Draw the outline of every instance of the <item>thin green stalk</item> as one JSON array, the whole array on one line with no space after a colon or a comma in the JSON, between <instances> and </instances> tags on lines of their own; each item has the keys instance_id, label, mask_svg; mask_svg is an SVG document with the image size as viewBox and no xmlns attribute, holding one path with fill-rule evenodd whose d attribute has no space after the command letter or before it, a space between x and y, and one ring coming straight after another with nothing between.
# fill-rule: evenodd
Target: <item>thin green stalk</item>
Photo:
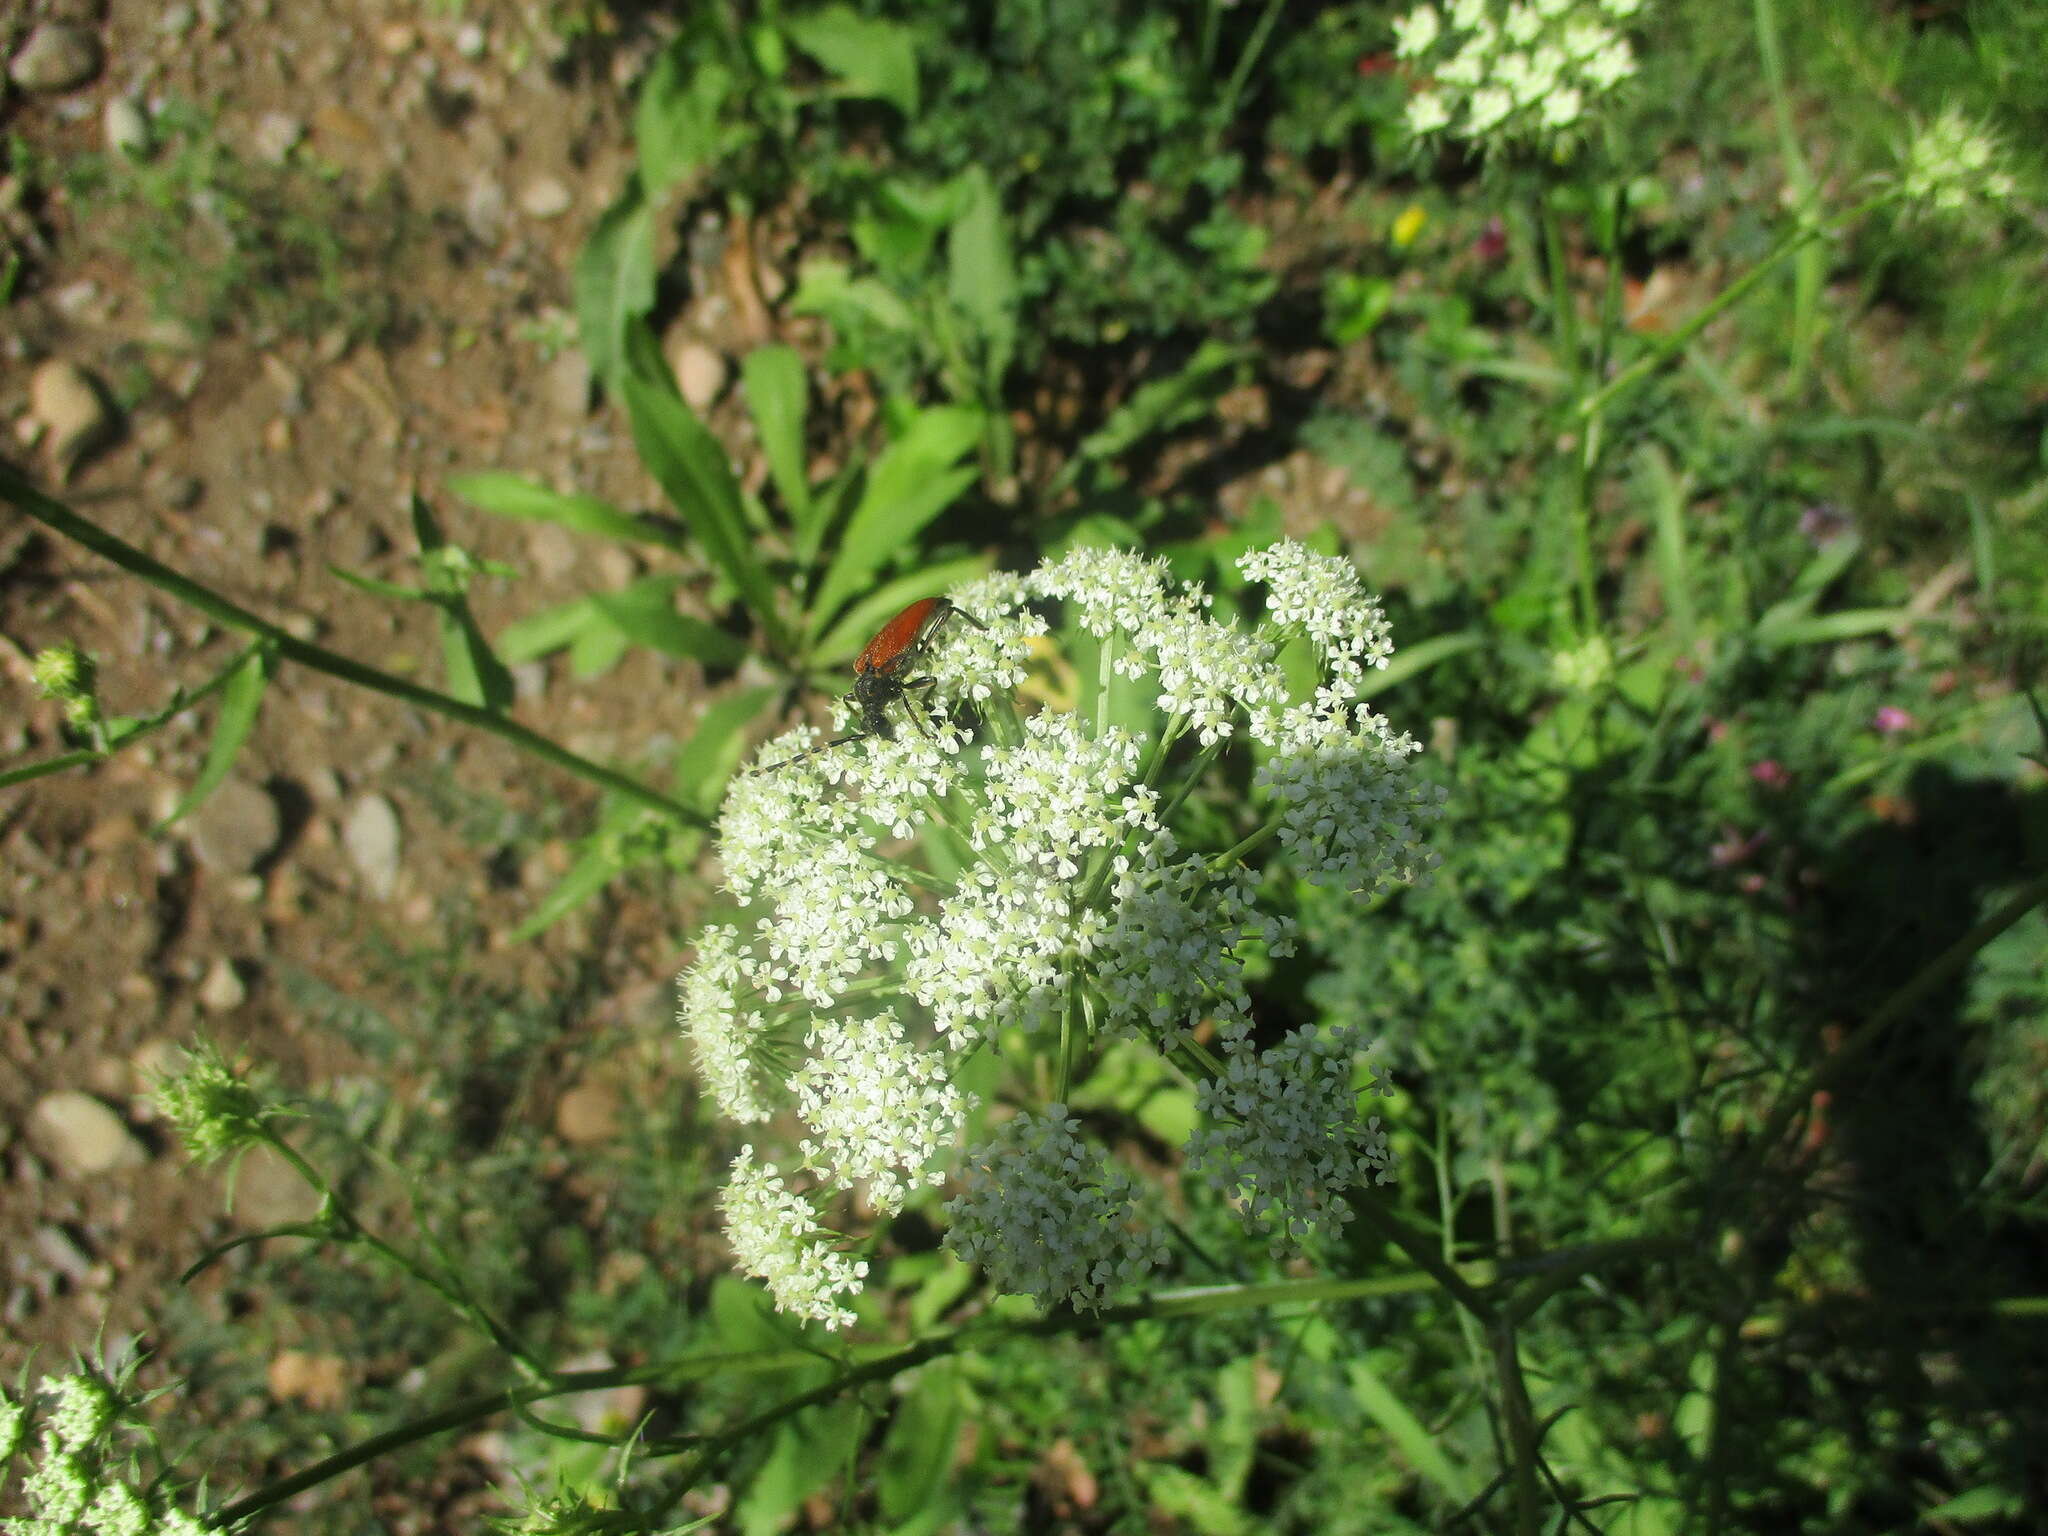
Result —
<instances>
[{"instance_id":1,"label":"thin green stalk","mask_svg":"<svg viewBox=\"0 0 2048 1536\"><path fill-rule=\"evenodd\" d=\"M1238 60L1220 101L1216 121L1219 129L1230 121L1234 115L1240 94L1265 47L1285 0L1268 0L1268 4Z\"/></svg>"},{"instance_id":2,"label":"thin green stalk","mask_svg":"<svg viewBox=\"0 0 2048 1536\"><path fill-rule=\"evenodd\" d=\"M260 639L238 651L226 667L190 693L175 691L169 704L154 715L129 722L122 734L97 746L76 749L45 760L0 772L0 790L73 768L103 761L148 735L221 690L250 657L263 649L266 643Z\"/></svg>"},{"instance_id":3,"label":"thin green stalk","mask_svg":"<svg viewBox=\"0 0 2048 1536\"><path fill-rule=\"evenodd\" d=\"M546 1374L526 1348L475 1299L452 1271L445 1280L365 1226L345 1199L335 1191L323 1174L289 1143L266 1125L261 1132L266 1142L293 1167L322 1200L322 1214L338 1237L363 1244L400 1272L439 1294L457 1314L479 1329L532 1380L542 1380Z\"/></svg>"},{"instance_id":4,"label":"thin green stalk","mask_svg":"<svg viewBox=\"0 0 2048 1536\"><path fill-rule=\"evenodd\" d=\"M1683 325L1660 341L1655 347L1580 403L1578 413L1587 417L1605 408L1681 353L1708 324L1748 295L1784 259L1808 244L1830 236L1900 195L1896 189L1885 190L1828 221L1803 222L1782 237L1757 265L1727 287Z\"/></svg>"},{"instance_id":5,"label":"thin green stalk","mask_svg":"<svg viewBox=\"0 0 2048 1536\"><path fill-rule=\"evenodd\" d=\"M488 732L516 748L691 828L710 830L711 818L626 776L580 756L501 715L422 686L295 637L208 588L165 565L38 491L10 468L0 464L0 496L31 517L223 625L266 642L280 658Z\"/></svg>"},{"instance_id":6,"label":"thin green stalk","mask_svg":"<svg viewBox=\"0 0 2048 1536\"><path fill-rule=\"evenodd\" d=\"M1813 205L1816 187L1799 145L1779 42L1775 0L1753 0L1753 11L1763 69L1772 102L1785 178L1795 207L1806 209ZM1802 247L1794 273L1794 311L1789 344L1790 371L1786 387L1787 398L1796 399L1803 393L1817 333L1820 291L1825 272L1825 253L1817 246Z\"/></svg>"}]
</instances>

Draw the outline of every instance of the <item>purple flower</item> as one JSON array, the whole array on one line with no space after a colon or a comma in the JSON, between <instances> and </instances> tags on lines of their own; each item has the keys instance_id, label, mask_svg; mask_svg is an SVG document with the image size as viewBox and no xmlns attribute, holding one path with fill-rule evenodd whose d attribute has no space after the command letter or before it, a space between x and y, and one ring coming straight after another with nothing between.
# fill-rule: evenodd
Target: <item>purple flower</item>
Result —
<instances>
[{"instance_id":1,"label":"purple flower","mask_svg":"<svg viewBox=\"0 0 2048 1536\"><path fill-rule=\"evenodd\" d=\"M1791 774L1777 760L1766 758L1751 765L1749 772L1753 781L1767 789L1782 789L1791 782Z\"/></svg>"},{"instance_id":2,"label":"purple flower","mask_svg":"<svg viewBox=\"0 0 2048 1536\"><path fill-rule=\"evenodd\" d=\"M1873 727L1879 734L1889 736L1913 730L1916 723L1913 716L1906 710L1886 704L1877 710L1872 721Z\"/></svg>"}]
</instances>

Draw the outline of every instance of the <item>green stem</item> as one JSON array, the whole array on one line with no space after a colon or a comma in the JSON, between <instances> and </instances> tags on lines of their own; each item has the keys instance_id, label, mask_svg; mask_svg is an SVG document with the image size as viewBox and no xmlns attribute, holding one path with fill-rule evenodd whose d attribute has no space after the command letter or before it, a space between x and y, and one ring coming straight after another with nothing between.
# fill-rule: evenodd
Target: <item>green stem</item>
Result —
<instances>
[{"instance_id":1,"label":"green stem","mask_svg":"<svg viewBox=\"0 0 2048 1536\"><path fill-rule=\"evenodd\" d=\"M451 1270L445 1280L366 1226L343 1197L335 1191L322 1173L289 1143L267 1125L261 1129L265 1141L293 1167L322 1200L322 1211L340 1238L368 1247L397 1271L434 1291L461 1317L475 1327L519 1366L531 1381L539 1381L546 1375L531 1353L472 1295Z\"/></svg>"},{"instance_id":2,"label":"green stem","mask_svg":"<svg viewBox=\"0 0 2048 1536\"><path fill-rule=\"evenodd\" d=\"M1238 60L1221 99L1215 121L1219 128L1229 123L1234 115L1239 97L1278 19L1285 0L1268 0L1267 6Z\"/></svg>"},{"instance_id":3,"label":"green stem","mask_svg":"<svg viewBox=\"0 0 2048 1536\"><path fill-rule=\"evenodd\" d=\"M1578 412L1588 417L1603 409L1677 356L1715 318L1746 297L1783 259L1811 243L1830 236L1900 195L1896 189L1885 190L1826 222L1802 222L1776 244L1757 265L1726 288L1682 326L1580 403Z\"/></svg>"},{"instance_id":4,"label":"green stem","mask_svg":"<svg viewBox=\"0 0 2048 1536\"><path fill-rule=\"evenodd\" d=\"M108 739L99 746L76 749L53 758L0 772L0 789L73 768L105 760L220 691L249 658L264 649L266 642L258 639L238 652L225 668L192 692L175 691L171 701L155 715L129 722L120 736Z\"/></svg>"},{"instance_id":5,"label":"green stem","mask_svg":"<svg viewBox=\"0 0 2048 1536\"><path fill-rule=\"evenodd\" d=\"M281 658L488 732L520 750L659 813L684 826L710 830L710 818L614 770L601 766L498 714L413 683L296 637L260 618L207 587L166 566L58 502L43 495L8 467L0 464L0 497L40 522L225 626L265 641Z\"/></svg>"},{"instance_id":6,"label":"green stem","mask_svg":"<svg viewBox=\"0 0 2048 1536\"><path fill-rule=\"evenodd\" d=\"M1752 0L1762 66L1772 102L1784 174L1795 207L1810 207L1816 194L1813 179L1800 150L1779 42L1775 0ZM1816 246L1803 247L1795 270L1793 323L1789 340L1790 372L1786 388L1788 398L1797 399L1804 390L1806 372L1811 362L1821 284L1825 274L1824 258Z\"/></svg>"}]
</instances>

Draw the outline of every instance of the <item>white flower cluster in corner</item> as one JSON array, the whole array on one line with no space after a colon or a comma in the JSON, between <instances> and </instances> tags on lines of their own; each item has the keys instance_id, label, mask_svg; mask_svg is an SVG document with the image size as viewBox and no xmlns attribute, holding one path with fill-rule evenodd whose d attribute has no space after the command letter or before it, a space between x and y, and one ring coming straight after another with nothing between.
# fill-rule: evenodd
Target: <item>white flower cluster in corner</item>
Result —
<instances>
[{"instance_id":1,"label":"white flower cluster in corner","mask_svg":"<svg viewBox=\"0 0 2048 1536\"><path fill-rule=\"evenodd\" d=\"M1392 654L1385 617L1348 562L1286 542L1244 558L1240 569L1267 588L1265 618L1248 625L1217 618L1206 592L1174 581L1165 561L1122 549L1078 548L1028 573L993 575L949 595L977 623L945 625L917 667L936 681L898 708L928 710L926 721L795 760L819 739L806 727L765 746L759 771L735 779L723 811L717 850L740 915L704 929L679 984L679 1020L707 1091L734 1122L788 1126L790 1154L741 1155L723 1200L729 1237L743 1269L767 1281L781 1309L834 1328L848 1325L866 1269L822 1214L850 1194L889 1216L920 1191L963 1178L949 1243L987 1266L996 1284L1056 1303L1091 1307L1156 1261L1161 1248L1132 1215L1134 1188L1059 1110L1018 1116L981 1149L961 1147L978 1100L957 1081L972 1057L1000 1048L1014 1081L1034 1080L1014 1066L1071 1040L1074 1060L1113 1040L1135 1041L1201 1069L1189 1040L1206 1026L1232 1041L1250 1032L1247 954L1291 952L1292 922L1259 906L1261 870L1245 852L1273 847L1290 875L1361 892L1424 873L1434 861L1422 841L1443 797L1407 771L1418 745L1369 710L1365 679ZM1220 751L1244 742L1259 764L1237 826L1217 847L1189 847L1173 814ZM1093 655L1095 692L1023 714L1015 697L1049 625L1033 605L1056 605ZM1304 644L1319 663L1314 692L1299 699L1279 661L1287 644ZM1298 1178L1271 1197L1324 1186Z\"/></svg>"},{"instance_id":2,"label":"white flower cluster in corner","mask_svg":"<svg viewBox=\"0 0 2048 1536\"><path fill-rule=\"evenodd\" d=\"M959 1259L983 1267L999 1290L1096 1311L1116 1288L1138 1281L1166 1260L1164 1238L1139 1222L1136 1182L1123 1170L1110 1167L1100 1149L1082 1140L1064 1105L1051 1104L1043 1116L1018 1115L973 1154L964 1177L965 1191L946 1206L950 1224L944 1243Z\"/></svg>"},{"instance_id":3,"label":"white flower cluster in corner","mask_svg":"<svg viewBox=\"0 0 2048 1536\"><path fill-rule=\"evenodd\" d=\"M28 1440L32 1409L39 1398L51 1400L42 1414L37 1446L27 1453L20 1482L20 1502L28 1517L6 1523L8 1536L71 1536L82 1531L104 1536L204 1536L205 1522L167 1502L165 1485L159 1479L146 1495L115 1470L131 1458L112 1443L113 1434L129 1413L130 1402L115 1385L82 1370L63 1377L42 1377L38 1392L23 1404L0 1388L0 1480L4 1478Z\"/></svg>"},{"instance_id":4,"label":"white flower cluster in corner","mask_svg":"<svg viewBox=\"0 0 2048 1536\"><path fill-rule=\"evenodd\" d=\"M1907 199L1928 213L1949 218L2010 201L2016 190L2015 178L2003 166L2003 149L1994 135L1953 109L1920 129L1907 145L1900 186Z\"/></svg>"},{"instance_id":5,"label":"white flower cluster in corner","mask_svg":"<svg viewBox=\"0 0 2048 1536\"><path fill-rule=\"evenodd\" d=\"M1589 108L1637 70L1633 46L1615 27L1640 11L1643 0L1449 0L1444 8L1427 3L1395 21L1396 51L1425 81L1409 98L1405 123L1418 140L1441 134L1483 147L1515 143L1546 146L1559 152L1572 145Z\"/></svg>"},{"instance_id":6,"label":"white flower cluster in corner","mask_svg":"<svg viewBox=\"0 0 2048 1536\"><path fill-rule=\"evenodd\" d=\"M1227 1198L1239 1200L1250 1221L1274 1228L1276 1250L1302 1240L1317 1223L1341 1229L1351 1212L1334 1198L1347 1188L1392 1181L1396 1161L1377 1116L1361 1116L1353 1064L1369 1048L1357 1026L1336 1026L1325 1030L1301 1029L1262 1053L1242 1031L1227 1042L1224 1074L1199 1086L1196 1105L1205 1123L1189 1139L1186 1166ZM1368 1067L1370 1093L1387 1097L1393 1090L1376 1068Z\"/></svg>"}]
</instances>

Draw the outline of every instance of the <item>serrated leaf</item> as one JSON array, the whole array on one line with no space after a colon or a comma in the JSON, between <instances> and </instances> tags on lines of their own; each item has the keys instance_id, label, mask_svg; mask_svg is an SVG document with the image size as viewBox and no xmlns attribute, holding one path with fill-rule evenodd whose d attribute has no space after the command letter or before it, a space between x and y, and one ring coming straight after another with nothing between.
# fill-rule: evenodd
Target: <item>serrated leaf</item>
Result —
<instances>
[{"instance_id":1,"label":"serrated leaf","mask_svg":"<svg viewBox=\"0 0 2048 1536\"><path fill-rule=\"evenodd\" d=\"M207 756L193 783L155 830L160 834L202 804L225 778L237 760L253 728L270 675L269 652L253 648L224 684Z\"/></svg>"},{"instance_id":2,"label":"serrated leaf","mask_svg":"<svg viewBox=\"0 0 2048 1536\"><path fill-rule=\"evenodd\" d=\"M949 470L949 466L978 444L987 417L971 407L949 406L921 411L901 437L885 449L870 466L861 496L843 531L838 550L812 605L812 625L818 628L883 565L913 541L916 534L976 479L976 469Z\"/></svg>"},{"instance_id":3,"label":"serrated leaf","mask_svg":"<svg viewBox=\"0 0 2048 1536\"><path fill-rule=\"evenodd\" d=\"M901 24L862 16L848 6L835 3L812 13L784 19L783 29L792 42L837 77L833 87L834 94L884 100L895 106L908 120L918 116L919 94L915 31Z\"/></svg>"},{"instance_id":4,"label":"serrated leaf","mask_svg":"<svg viewBox=\"0 0 2048 1536\"><path fill-rule=\"evenodd\" d=\"M624 512L597 497L556 492L506 471L480 471L450 477L445 483L448 490L488 513L509 519L550 523L577 532L630 542L651 543L674 550L685 548L685 540L675 531Z\"/></svg>"},{"instance_id":5,"label":"serrated leaf","mask_svg":"<svg viewBox=\"0 0 2048 1536\"><path fill-rule=\"evenodd\" d=\"M639 455L711 561L729 578L762 626L774 634L779 627L774 585L756 552L743 508L740 487L722 446L687 407L653 335L644 324L634 320L626 330L626 361L619 378Z\"/></svg>"},{"instance_id":6,"label":"serrated leaf","mask_svg":"<svg viewBox=\"0 0 2048 1536\"><path fill-rule=\"evenodd\" d=\"M801 541L815 533L812 496L807 476L805 429L808 390L803 361L792 347L778 345L754 349L741 362L742 383L750 413L756 425L769 473Z\"/></svg>"},{"instance_id":7,"label":"serrated leaf","mask_svg":"<svg viewBox=\"0 0 2048 1536\"><path fill-rule=\"evenodd\" d=\"M594 375L612 389L623 359L626 327L651 312L656 294L652 212L636 183L629 186L597 222L577 259L571 283L580 343Z\"/></svg>"}]
</instances>

